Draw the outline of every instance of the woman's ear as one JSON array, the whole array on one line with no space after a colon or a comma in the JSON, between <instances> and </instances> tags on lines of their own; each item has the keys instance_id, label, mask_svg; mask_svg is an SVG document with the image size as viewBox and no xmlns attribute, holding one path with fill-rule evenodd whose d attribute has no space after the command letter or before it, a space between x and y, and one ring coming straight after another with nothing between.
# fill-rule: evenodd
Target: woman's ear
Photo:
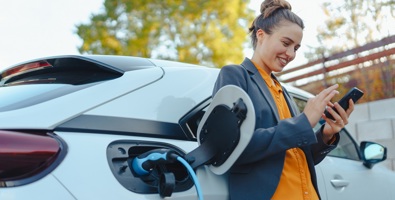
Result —
<instances>
[{"instance_id":1,"label":"woman's ear","mask_svg":"<svg viewBox=\"0 0 395 200\"><path fill-rule=\"evenodd\" d=\"M262 29L258 29L256 33L256 36L258 43L262 41L266 34Z\"/></svg>"}]
</instances>

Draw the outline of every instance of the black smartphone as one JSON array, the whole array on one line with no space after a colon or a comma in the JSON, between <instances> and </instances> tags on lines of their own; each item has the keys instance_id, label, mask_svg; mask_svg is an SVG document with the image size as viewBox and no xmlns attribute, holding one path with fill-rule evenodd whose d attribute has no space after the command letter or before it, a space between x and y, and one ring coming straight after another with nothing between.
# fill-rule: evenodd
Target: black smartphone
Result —
<instances>
[{"instance_id":1,"label":"black smartphone","mask_svg":"<svg viewBox=\"0 0 395 200\"><path fill-rule=\"evenodd\" d=\"M348 91L338 102L341 107L345 110L347 110L349 106L349 100L352 99L355 104L363 95L364 94L363 91L362 91L356 87L354 87ZM331 114L326 110L324 112L327 117L333 120L335 120ZM335 107L332 108L338 113Z\"/></svg>"}]
</instances>

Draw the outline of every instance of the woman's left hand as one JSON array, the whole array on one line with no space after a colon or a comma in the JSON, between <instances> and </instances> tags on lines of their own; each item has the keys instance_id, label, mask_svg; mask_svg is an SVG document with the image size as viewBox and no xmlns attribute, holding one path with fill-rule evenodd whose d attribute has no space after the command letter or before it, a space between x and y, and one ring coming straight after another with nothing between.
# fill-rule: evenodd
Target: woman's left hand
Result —
<instances>
[{"instance_id":1,"label":"woman's left hand","mask_svg":"<svg viewBox=\"0 0 395 200\"><path fill-rule=\"evenodd\" d=\"M328 112L332 115L335 120L333 120L329 118L327 118L325 114L322 114L322 117L326 122L324 126L323 133L323 139L325 143L328 143L336 133L337 133L348 124L348 119L351 113L353 112L354 108L354 103L350 98L349 103L349 108L345 111L337 102L327 107ZM338 113L333 110L331 106L334 106L338 112Z\"/></svg>"}]
</instances>

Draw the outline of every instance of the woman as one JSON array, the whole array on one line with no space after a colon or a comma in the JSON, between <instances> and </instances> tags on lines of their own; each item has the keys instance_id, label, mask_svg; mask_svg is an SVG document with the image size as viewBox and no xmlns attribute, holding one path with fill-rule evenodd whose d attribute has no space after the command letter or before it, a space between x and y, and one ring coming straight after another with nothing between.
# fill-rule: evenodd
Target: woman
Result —
<instances>
[{"instance_id":1,"label":"woman","mask_svg":"<svg viewBox=\"0 0 395 200\"><path fill-rule=\"evenodd\" d=\"M254 52L251 59L245 58L241 65L227 65L222 68L215 85L213 95L222 87L230 84L238 86L247 92L253 103L256 115L256 125L253 137L245 150L231 169L229 173L229 189L231 199L298 200L316 200L320 198L318 190L314 165L318 164L337 145L340 138L338 133L348 122L348 118L355 106L351 100L350 105L346 112L338 103L331 104L330 100L338 93L336 84L324 90L313 98L309 99L303 112L299 113L292 99L276 78L272 72L281 72L286 65L295 58L296 52L300 46L303 34L303 21L295 14L291 10L290 4L284 0L265 0L261 6L261 14L257 16L249 30L251 35ZM321 117L327 122L314 134L312 127L317 124ZM333 116L335 120L328 119L324 114L325 106ZM339 115L330 107L334 107L338 110Z\"/></svg>"}]
</instances>

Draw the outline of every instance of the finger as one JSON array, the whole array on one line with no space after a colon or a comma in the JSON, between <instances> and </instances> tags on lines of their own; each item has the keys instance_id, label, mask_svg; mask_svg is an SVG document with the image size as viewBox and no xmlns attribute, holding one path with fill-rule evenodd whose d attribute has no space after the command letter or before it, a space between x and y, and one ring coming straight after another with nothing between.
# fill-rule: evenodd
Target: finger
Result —
<instances>
[{"instance_id":1,"label":"finger","mask_svg":"<svg viewBox=\"0 0 395 200\"><path fill-rule=\"evenodd\" d=\"M345 127L344 121L341 119L339 119L335 121L330 119L325 116L323 116L323 117L326 122L326 124L330 126L332 130L336 131L334 132L339 132L341 129Z\"/></svg>"},{"instance_id":2,"label":"finger","mask_svg":"<svg viewBox=\"0 0 395 200\"><path fill-rule=\"evenodd\" d=\"M333 117L333 121L336 121L341 119L340 115L335 111L333 107L328 107L327 110L332 116Z\"/></svg>"},{"instance_id":3,"label":"finger","mask_svg":"<svg viewBox=\"0 0 395 200\"><path fill-rule=\"evenodd\" d=\"M332 108L333 104L329 101L336 95L340 93L335 89L337 89L339 85L338 84L334 84L336 85L333 85L325 89L319 94L321 96L323 103L324 101L327 105L329 102L329 104Z\"/></svg>"},{"instance_id":4,"label":"finger","mask_svg":"<svg viewBox=\"0 0 395 200\"><path fill-rule=\"evenodd\" d=\"M323 90L317 95L322 96L324 96L325 97L329 95L330 93L338 88L338 84L334 84L336 85L333 85Z\"/></svg>"},{"instance_id":5,"label":"finger","mask_svg":"<svg viewBox=\"0 0 395 200\"><path fill-rule=\"evenodd\" d=\"M327 123L331 125L334 125L334 120L330 119L324 114L322 114L322 117L326 122Z\"/></svg>"},{"instance_id":6,"label":"finger","mask_svg":"<svg viewBox=\"0 0 395 200\"><path fill-rule=\"evenodd\" d=\"M348 118L349 114L347 114L345 110L342 108L338 102L336 102L335 104L334 102L334 107L336 108L338 116L338 118L334 117L336 120L336 122L342 122L337 124L343 125L348 124Z\"/></svg>"},{"instance_id":7,"label":"finger","mask_svg":"<svg viewBox=\"0 0 395 200\"><path fill-rule=\"evenodd\" d=\"M335 102L334 105L334 107L337 111L340 116L347 116L347 114L345 110L341 106L338 102Z\"/></svg>"},{"instance_id":8,"label":"finger","mask_svg":"<svg viewBox=\"0 0 395 200\"><path fill-rule=\"evenodd\" d=\"M327 104L328 107L333 107L335 105L333 103L329 101Z\"/></svg>"},{"instance_id":9,"label":"finger","mask_svg":"<svg viewBox=\"0 0 395 200\"><path fill-rule=\"evenodd\" d=\"M325 123L331 127L333 128L331 129L337 129L342 127L339 127L339 125L335 123L335 121L331 119L326 117L324 113L322 116L322 118L327 122ZM336 128L337 127L339 128Z\"/></svg>"},{"instance_id":10,"label":"finger","mask_svg":"<svg viewBox=\"0 0 395 200\"><path fill-rule=\"evenodd\" d=\"M325 95L324 101L328 103L332 104L332 108L333 107L333 103L330 102L333 97L338 94L340 93L336 90L332 90L329 94L328 93L326 97Z\"/></svg>"},{"instance_id":11,"label":"finger","mask_svg":"<svg viewBox=\"0 0 395 200\"><path fill-rule=\"evenodd\" d=\"M349 117L351 113L352 113L354 109L354 103L352 99L350 99L349 102L349 106L346 112L347 112L347 113Z\"/></svg>"}]
</instances>

